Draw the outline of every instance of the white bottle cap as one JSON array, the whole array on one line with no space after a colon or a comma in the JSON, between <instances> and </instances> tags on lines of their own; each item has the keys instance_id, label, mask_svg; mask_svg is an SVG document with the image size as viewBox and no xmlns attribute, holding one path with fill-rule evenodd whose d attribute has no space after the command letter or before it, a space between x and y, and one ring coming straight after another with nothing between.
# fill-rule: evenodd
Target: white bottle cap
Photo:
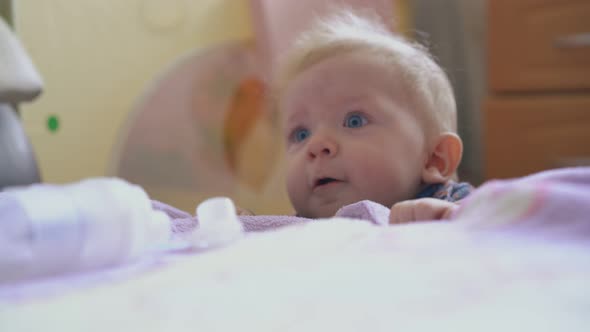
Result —
<instances>
[{"instance_id":1,"label":"white bottle cap","mask_svg":"<svg viewBox=\"0 0 590 332\"><path fill-rule=\"evenodd\" d=\"M204 201L197 206L196 213L199 219L199 226L202 228L219 227L219 223L232 223L237 219L235 207L231 199L224 197L215 197Z\"/></svg>"},{"instance_id":2,"label":"white bottle cap","mask_svg":"<svg viewBox=\"0 0 590 332\"><path fill-rule=\"evenodd\" d=\"M237 216L235 207L231 199L224 197L214 197L203 202L197 207L196 212L199 222L199 226L191 235L189 240L194 245L200 248L214 247L229 244L243 234L243 226Z\"/></svg>"}]
</instances>

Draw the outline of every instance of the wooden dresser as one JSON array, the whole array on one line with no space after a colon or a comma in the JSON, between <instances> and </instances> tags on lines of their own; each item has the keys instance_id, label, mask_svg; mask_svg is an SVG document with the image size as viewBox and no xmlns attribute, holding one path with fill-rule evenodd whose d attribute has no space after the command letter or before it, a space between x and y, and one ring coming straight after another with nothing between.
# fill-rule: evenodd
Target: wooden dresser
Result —
<instances>
[{"instance_id":1,"label":"wooden dresser","mask_svg":"<svg viewBox=\"0 0 590 332\"><path fill-rule=\"evenodd\" d=\"M579 165L590 165L590 0L488 0L488 91L483 113L484 143L484 166L486 179L516 177L551 168Z\"/></svg>"}]
</instances>

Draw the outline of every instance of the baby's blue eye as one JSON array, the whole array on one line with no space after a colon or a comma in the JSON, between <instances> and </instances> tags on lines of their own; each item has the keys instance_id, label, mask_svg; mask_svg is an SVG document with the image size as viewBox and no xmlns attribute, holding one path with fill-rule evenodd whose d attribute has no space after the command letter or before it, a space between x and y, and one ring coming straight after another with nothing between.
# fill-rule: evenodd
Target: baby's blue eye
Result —
<instances>
[{"instance_id":1,"label":"baby's blue eye","mask_svg":"<svg viewBox=\"0 0 590 332\"><path fill-rule=\"evenodd\" d=\"M363 126L367 124L367 120L365 116L358 114L353 114L346 117L344 124L345 127L354 128L358 128Z\"/></svg>"},{"instance_id":2,"label":"baby's blue eye","mask_svg":"<svg viewBox=\"0 0 590 332\"><path fill-rule=\"evenodd\" d=\"M302 128L298 128L300 129L296 129L292 134L292 137L293 141L298 142L300 142L308 138L310 134L308 129Z\"/></svg>"}]
</instances>

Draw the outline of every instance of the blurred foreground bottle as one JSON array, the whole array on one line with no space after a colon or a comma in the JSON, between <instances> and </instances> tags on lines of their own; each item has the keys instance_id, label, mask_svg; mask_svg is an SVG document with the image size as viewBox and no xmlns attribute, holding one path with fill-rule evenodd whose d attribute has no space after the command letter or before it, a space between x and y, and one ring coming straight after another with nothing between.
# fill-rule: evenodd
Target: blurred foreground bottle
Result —
<instances>
[{"instance_id":1,"label":"blurred foreground bottle","mask_svg":"<svg viewBox=\"0 0 590 332\"><path fill-rule=\"evenodd\" d=\"M147 250L165 242L171 237L170 220L166 214L152 209L151 201L143 189L116 178L97 178L66 185L57 185L39 184L30 186L10 188L0 194L0 283L98 268L119 264L136 258Z\"/></svg>"}]
</instances>

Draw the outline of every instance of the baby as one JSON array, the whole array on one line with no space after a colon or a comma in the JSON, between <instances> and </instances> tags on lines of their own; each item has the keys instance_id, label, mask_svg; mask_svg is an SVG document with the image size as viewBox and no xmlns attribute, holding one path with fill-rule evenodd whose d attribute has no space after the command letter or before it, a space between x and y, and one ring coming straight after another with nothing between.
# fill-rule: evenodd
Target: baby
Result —
<instances>
[{"instance_id":1,"label":"baby","mask_svg":"<svg viewBox=\"0 0 590 332\"><path fill-rule=\"evenodd\" d=\"M456 107L452 88L445 73L433 60L426 49L392 34L379 21L357 16L350 12L343 12L331 18L317 23L297 41L281 67L273 85L285 135L287 168L287 189L289 197L298 216L313 218L331 217L343 206L363 200L371 200L391 208L390 223L397 223L448 218L457 206L455 202L468 194L472 186L453 182L462 154L462 142L456 132Z\"/></svg>"}]
</instances>

